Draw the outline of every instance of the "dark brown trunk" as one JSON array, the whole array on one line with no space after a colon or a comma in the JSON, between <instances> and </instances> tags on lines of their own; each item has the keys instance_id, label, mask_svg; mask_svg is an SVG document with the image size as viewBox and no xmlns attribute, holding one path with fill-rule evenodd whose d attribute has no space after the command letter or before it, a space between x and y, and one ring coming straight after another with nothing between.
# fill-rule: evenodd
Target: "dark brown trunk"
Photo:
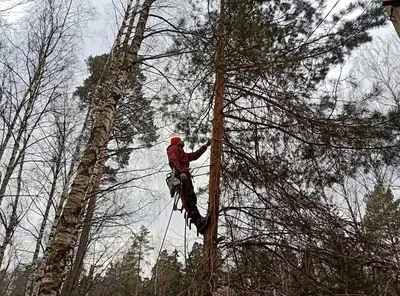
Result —
<instances>
[{"instance_id":1,"label":"dark brown trunk","mask_svg":"<svg viewBox=\"0 0 400 296\"><path fill-rule=\"evenodd\" d=\"M224 36L224 15L225 1L221 0L220 5L220 13L217 31L217 50L215 59L216 67L214 102L214 110L212 138L210 165L209 198L209 203L210 225L204 238L205 282L205 295L214 295L216 288L216 271L218 267L218 250L217 245L218 223L220 196L220 190L219 190L221 174L222 147L223 129L223 114L224 96L226 81L226 68L224 56L224 49L225 45Z\"/></svg>"}]
</instances>

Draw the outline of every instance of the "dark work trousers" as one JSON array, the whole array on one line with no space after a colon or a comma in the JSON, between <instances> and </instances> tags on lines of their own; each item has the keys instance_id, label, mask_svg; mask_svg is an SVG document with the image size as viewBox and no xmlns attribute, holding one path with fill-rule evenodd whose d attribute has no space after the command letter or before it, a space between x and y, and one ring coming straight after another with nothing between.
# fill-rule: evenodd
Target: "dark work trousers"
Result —
<instances>
[{"instance_id":1,"label":"dark work trousers","mask_svg":"<svg viewBox=\"0 0 400 296\"><path fill-rule=\"evenodd\" d=\"M197 198L194 191L194 187L189 173L186 173L187 177L187 180L183 182L181 179L182 186L181 189L181 196L183 207L186 211L188 213L188 217L190 218L199 214L197 206Z\"/></svg>"}]
</instances>

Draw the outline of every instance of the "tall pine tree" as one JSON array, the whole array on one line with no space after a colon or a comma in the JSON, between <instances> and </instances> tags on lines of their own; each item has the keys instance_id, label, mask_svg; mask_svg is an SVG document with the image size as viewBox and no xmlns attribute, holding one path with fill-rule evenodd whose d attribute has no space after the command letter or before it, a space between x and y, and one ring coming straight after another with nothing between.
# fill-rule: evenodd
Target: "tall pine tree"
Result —
<instances>
[{"instance_id":1,"label":"tall pine tree","mask_svg":"<svg viewBox=\"0 0 400 296\"><path fill-rule=\"evenodd\" d=\"M390 115L378 114L340 94L326 85L329 72L345 61L355 49L371 40L370 30L383 25L386 17L379 1L346 3L346 8L333 12L326 1L276 1L226 1L224 21L224 61L227 73L223 112L224 118L223 159L221 193L222 206L221 211L226 221L225 228L230 235L231 247L248 246L263 246L272 250L271 257L284 258L284 250L293 250L293 262L286 264L284 259L278 260L286 269L292 286L309 284L304 295L317 287L328 290L336 285L317 276L324 267L321 254L325 251L332 259L336 256L327 233L335 235L347 232L347 222L340 218L336 200L324 190L354 174L365 165L367 152L392 147L397 143L392 137L395 127L387 122ZM219 65L215 57L218 49L217 38L218 5L211 1L207 9L197 8L205 13L194 20L186 20L186 31L175 38L174 52L186 50L187 54L179 57L177 84L182 88L179 93L165 95L165 107L172 116L178 130L186 134L187 140L194 143L209 135L215 86L213 74ZM276 293L286 293L285 280L275 284L271 281L263 286ZM304 276L297 276L298 268L307 270ZM264 270L266 278L269 270Z\"/></svg>"}]
</instances>

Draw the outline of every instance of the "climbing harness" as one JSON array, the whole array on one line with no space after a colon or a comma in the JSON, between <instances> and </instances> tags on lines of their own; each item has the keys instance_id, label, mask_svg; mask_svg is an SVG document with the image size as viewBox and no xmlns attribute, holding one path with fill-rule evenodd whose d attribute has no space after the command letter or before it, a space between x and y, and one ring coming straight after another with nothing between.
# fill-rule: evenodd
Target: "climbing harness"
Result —
<instances>
[{"instance_id":1,"label":"climbing harness","mask_svg":"<svg viewBox=\"0 0 400 296\"><path fill-rule=\"evenodd\" d=\"M172 172L168 173L166 179L167 186L168 186L171 198L174 197L178 189L178 188L181 184L180 180L175 176L175 167L174 169L173 167Z\"/></svg>"},{"instance_id":2,"label":"climbing harness","mask_svg":"<svg viewBox=\"0 0 400 296\"><path fill-rule=\"evenodd\" d=\"M178 208L178 204L180 199L182 202L181 194L182 188L182 184L180 180L176 177L176 173L175 168L172 168L172 171L167 174L166 177L166 182L169 189L170 197L174 199L173 206L173 211L177 211L178 210L182 213L184 208L183 205L183 201L180 208ZM188 212L184 211L184 216L186 227L188 227L190 231L191 229L191 224L192 224L189 217ZM209 218L208 214L206 217L208 223ZM199 236L199 231L197 231L197 236Z\"/></svg>"},{"instance_id":3,"label":"climbing harness","mask_svg":"<svg viewBox=\"0 0 400 296\"><path fill-rule=\"evenodd\" d=\"M173 168L171 172L167 174L166 178L166 182L169 189L170 195L170 197L174 199L173 210L174 211L178 210L178 203L180 198L181 198L180 194L182 185L180 180L176 177L175 172L175 168ZM179 210L181 213L183 210L183 204Z\"/></svg>"}]
</instances>

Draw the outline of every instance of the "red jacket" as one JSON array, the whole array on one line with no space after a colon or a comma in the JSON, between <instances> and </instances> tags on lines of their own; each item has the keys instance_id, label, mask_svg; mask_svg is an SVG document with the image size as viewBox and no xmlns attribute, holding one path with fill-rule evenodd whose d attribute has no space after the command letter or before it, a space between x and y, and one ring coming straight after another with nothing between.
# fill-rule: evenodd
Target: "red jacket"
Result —
<instances>
[{"instance_id":1,"label":"red jacket","mask_svg":"<svg viewBox=\"0 0 400 296\"><path fill-rule=\"evenodd\" d=\"M179 146L175 144L176 145L171 145L167 148L167 152L170 166L175 168L177 174L180 174L186 171L188 171L189 167L189 162L196 160L207 150L207 146L202 146L201 148L194 152L190 153L185 153L183 149Z\"/></svg>"}]
</instances>

